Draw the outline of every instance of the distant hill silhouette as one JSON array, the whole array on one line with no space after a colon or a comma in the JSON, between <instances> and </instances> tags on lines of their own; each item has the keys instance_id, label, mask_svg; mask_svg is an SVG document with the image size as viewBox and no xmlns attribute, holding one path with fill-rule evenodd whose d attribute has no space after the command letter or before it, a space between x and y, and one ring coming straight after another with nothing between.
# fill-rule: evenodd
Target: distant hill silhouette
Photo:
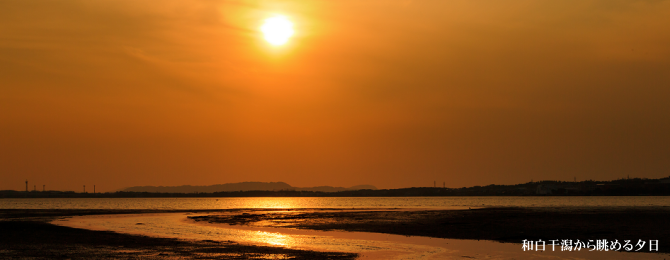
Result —
<instances>
[{"instance_id":1,"label":"distant hill silhouette","mask_svg":"<svg viewBox=\"0 0 670 260\"><path fill-rule=\"evenodd\" d=\"M114 192L96 193L80 193L72 191L27 191L6 190L0 191L0 198L133 198L220 197L396 197L419 196L670 196L670 177L656 179L639 178L602 181L587 180L578 182L552 181L547 180L510 185L493 185L456 188L432 187L421 187L390 189L378 189L370 185L361 185L348 188L325 186L306 188L297 188L282 182L265 183L261 182L249 182L201 186L154 187L155 186L133 187Z\"/></svg>"},{"instance_id":2,"label":"distant hill silhouette","mask_svg":"<svg viewBox=\"0 0 670 260\"><path fill-rule=\"evenodd\" d=\"M362 190L366 189L373 190L377 190L376 186L370 185L358 185L352 187L346 188L342 187L322 186L313 187L299 188L294 188L295 190L300 191L311 191L330 192L350 191L357 190Z\"/></svg>"},{"instance_id":3,"label":"distant hill silhouette","mask_svg":"<svg viewBox=\"0 0 670 260\"><path fill-rule=\"evenodd\" d=\"M295 187L283 182L242 182L238 183L232 183L203 186L193 186L189 185L175 186L139 186L131 187L119 190L123 192L141 192L164 193L205 193L220 192L243 191L277 191L284 190L307 191L334 192L360 190L364 189L377 190L376 186L368 185L359 185L348 188L327 186L309 187Z\"/></svg>"}]
</instances>

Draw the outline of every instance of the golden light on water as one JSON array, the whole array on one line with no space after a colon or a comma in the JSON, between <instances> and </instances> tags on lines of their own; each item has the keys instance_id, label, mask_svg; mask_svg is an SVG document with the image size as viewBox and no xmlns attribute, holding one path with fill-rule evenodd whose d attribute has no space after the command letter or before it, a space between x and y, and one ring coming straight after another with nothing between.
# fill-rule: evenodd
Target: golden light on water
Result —
<instances>
[{"instance_id":1,"label":"golden light on water","mask_svg":"<svg viewBox=\"0 0 670 260\"><path fill-rule=\"evenodd\" d=\"M255 232L256 237L255 235L254 237L256 241L265 243L276 246L295 246L296 242L294 238L290 236L284 235L280 233L275 233L260 231L257 232Z\"/></svg>"},{"instance_id":2,"label":"golden light on water","mask_svg":"<svg viewBox=\"0 0 670 260\"><path fill-rule=\"evenodd\" d=\"M273 45L277 46L282 45L288 42L289 38L294 35L293 24L287 17L283 16L275 16L266 19L260 29L263 34L266 41Z\"/></svg>"}]
</instances>

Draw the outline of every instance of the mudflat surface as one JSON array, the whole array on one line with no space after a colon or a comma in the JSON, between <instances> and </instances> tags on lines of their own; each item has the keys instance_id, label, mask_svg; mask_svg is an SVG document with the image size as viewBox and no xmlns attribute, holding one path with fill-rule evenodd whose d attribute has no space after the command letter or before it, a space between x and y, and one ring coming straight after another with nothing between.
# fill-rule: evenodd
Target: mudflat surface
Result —
<instances>
[{"instance_id":1,"label":"mudflat surface","mask_svg":"<svg viewBox=\"0 0 670 260\"><path fill-rule=\"evenodd\" d=\"M231 241L224 242L212 241L199 241L159 238L71 228L49 224L48 221L61 216L96 214L141 213L157 213L157 211L132 211L60 210L0 210L0 259L153 259L294 259L354 259L357 254L330 252L319 252L271 247L241 245Z\"/></svg>"},{"instance_id":2,"label":"mudflat surface","mask_svg":"<svg viewBox=\"0 0 670 260\"><path fill-rule=\"evenodd\" d=\"M503 242L522 243L522 239L533 240L578 239L582 241L606 239L610 241L632 240L634 244L640 239L644 241L659 240L659 252L670 253L670 207L626 207L588 208L568 207L566 208L490 208L467 210L392 211L340 212L264 212L229 215L211 215L190 218L196 221L206 221L211 223L271 227L285 227L303 229L356 231L445 238L493 240Z\"/></svg>"},{"instance_id":3,"label":"mudflat surface","mask_svg":"<svg viewBox=\"0 0 670 260\"><path fill-rule=\"evenodd\" d=\"M523 239L548 241L553 239L592 240L602 239L613 240L659 240L659 252L670 253L670 221L670 207L569 208L490 208L467 210L434 210L412 211L380 210L357 211L335 210L242 210L188 211L208 215L189 217L196 221L266 227L286 227L302 229L356 231L445 238L495 240L493 241L520 243ZM292 259L354 259L356 254L333 252L329 253L270 247L242 245L231 241L200 241L159 238L71 228L49 224L48 221L65 216L108 214L122 214L186 212L180 211L130 210L0 210L0 259L175 259L179 258L198 259L255 259L259 258Z\"/></svg>"}]
</instances>

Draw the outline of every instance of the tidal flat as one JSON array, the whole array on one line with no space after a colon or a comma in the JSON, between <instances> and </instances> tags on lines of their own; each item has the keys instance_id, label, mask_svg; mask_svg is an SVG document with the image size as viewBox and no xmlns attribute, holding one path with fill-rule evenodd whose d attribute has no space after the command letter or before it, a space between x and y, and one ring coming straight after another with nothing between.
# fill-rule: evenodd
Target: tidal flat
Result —
<instances>
[{"instance_id":1,"label":"tidal flat","mask_svg":"<svg viewBox=\"0 0 670 260\"><path fill-rule=\"evenodd\" d=\"M156 237L66 227L48 223L53 220L66 217L92 215L166 213L176 211L136 210L0 210L0 259L334 259L354 259L358 255L354 253L326 252L320 252L305 250L299 250L276 247L239 244L233 241L192 240Z\"/></svg>"},{"instance_id":2,"label":"tidal flat","mask_svg":"<svg viewBox=\"0 0 670 260\"><path fill-rule=\"evenodd\" d=\"M520 243L524 240L545 241L566 239L586 241L593 240L621 241L626 240L639 241L659 240L658 252L670 253L670 220L670 207L563 207L559 208L541 207L528 208L514 207L501 207L499 208L481 208L465 210L400 210L354 211L338 210L306 212L289 211L248 214L198 216L188 218L196 221L262 227L277 227L319 230L337 230L394 234L398 235L481 240L490 240L508 243Z\"/></svg>"},{"instance_id":3,"label":"tidal flat","mask_svg":"<svg viewBox=\"0 0 670 260\"><path fill-rule=\"evenodd\" d=\"M284 229L365 232L434 238L448 238L474 240L488 240L520 245L513 251L520 251L522 240L578 239L583 240L659 240L658 253L670 253L665 241L670 241L669 227L670 207L604 207L524 208L512 207L507 208L483 208L462 210L344 209L242 209L218 210L0 210L0 258L74 259L78 258L137 259L294 259L353 259L361 256L353 252L324 252L320 250L308 250L298 247L292 248L243 243L234 240L186 239L160 237L67 227L51 224L55 220L82 217L144 215L180 215L184 222L200 225L239 227L250 229ZM631 255L662 255L658 254L643 254L644 250Z\"/></svg>"}]
</instances>

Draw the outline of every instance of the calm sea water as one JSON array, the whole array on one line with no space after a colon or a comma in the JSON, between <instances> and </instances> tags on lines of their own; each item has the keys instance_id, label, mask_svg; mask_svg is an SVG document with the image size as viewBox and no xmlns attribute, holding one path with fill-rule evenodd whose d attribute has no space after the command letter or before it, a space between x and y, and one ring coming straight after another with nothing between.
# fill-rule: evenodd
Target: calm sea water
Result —
<instances>
[{"instance_id":1,"label":"calm sea water","mask_svg":"<svg viewBox=\"0 0 670 260\"><path fill-rule=\"evenodd\" d=\"M161 198L86 198L0 199L0 209L172 209L179 210L202 209L266 208L420 208L443 209L470 207L518 206L523 207L574 207L633 206L670 206L670 197L641 196L631 197L592 197L587 197L376 197L316 198L306 197L284 198Z\"/></svg>"}]
</instances>

